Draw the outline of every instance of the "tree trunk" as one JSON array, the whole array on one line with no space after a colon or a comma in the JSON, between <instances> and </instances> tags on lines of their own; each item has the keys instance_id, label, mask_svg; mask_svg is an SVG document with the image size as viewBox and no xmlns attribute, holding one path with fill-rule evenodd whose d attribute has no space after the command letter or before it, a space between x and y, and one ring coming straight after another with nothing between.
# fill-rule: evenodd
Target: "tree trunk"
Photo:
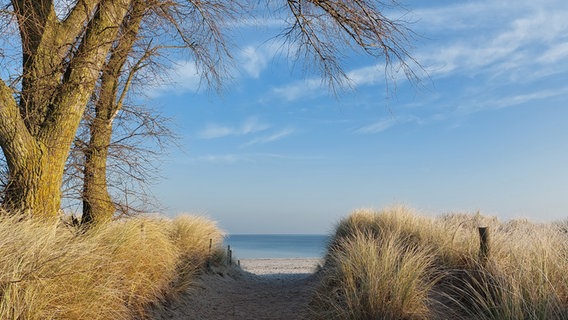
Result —
<instances>
[{"instance_id":1,"label":"tree trunk","mask_svg":"<svg viewBox=\"0 0 568 320\"><path fill-rule=\"evenodd\" d=\"M96 118L91 125L90 130L91 138L85 152L85 156L83 190L83 203L82 224L88 224L105 222L111 220L115 210L114 204L108 192L106 177L106 165L108 152L108 148L110 144L112 132L112 126L111 122Z\"/></svg>"},{"instance_id":2,"label":"tree trunk","mask_svg":"<svg viewBox=\"0 0 568 320\"><path fill-rule=\"evenodd\" d=\"M10 161L9 166L11 167L9 182L5 191L5 196L4 205L11 212L29 214L44 218L56 217L60 209L60 205L61 193L60 189L63 172L63 168L67 155L67 148L47 148L44 146L31 150L24 161L19 161L15 163Z\"/></svg>"}]
</instances>

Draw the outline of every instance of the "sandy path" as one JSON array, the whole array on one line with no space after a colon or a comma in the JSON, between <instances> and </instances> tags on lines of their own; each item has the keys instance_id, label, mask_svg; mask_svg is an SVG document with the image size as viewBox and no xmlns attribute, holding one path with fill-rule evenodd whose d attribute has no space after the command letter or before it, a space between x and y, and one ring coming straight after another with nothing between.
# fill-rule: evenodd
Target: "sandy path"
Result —
<instances>
[{"instance_id":1,"label":"sandy path","mask_svg":"<svg viewBox=\"0 0 568 320\"><path fill-rule=\"evenodd\" d=\"M312 275L320 261L319 259L253 259L240 261L244 273L234 277L214 275L206 275L202 276L196 287L186 293L182 300L171 305L161 315L157 315L154 319L200 319L204 320L231 319L249 319L253 320L266 319L300 319L303 311L309 302L315 281Z\"/></svg>"}]
</instances>

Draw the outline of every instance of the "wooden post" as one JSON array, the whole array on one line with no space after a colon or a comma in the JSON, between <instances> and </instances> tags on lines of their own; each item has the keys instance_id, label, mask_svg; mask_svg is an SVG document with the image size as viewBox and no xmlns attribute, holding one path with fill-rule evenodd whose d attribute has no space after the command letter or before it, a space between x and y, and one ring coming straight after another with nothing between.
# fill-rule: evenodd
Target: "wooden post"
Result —
<instances>
[{"instance_id":1,"label":"wooden post","mask_svg":"<svg viewBox=\"0 0 568 320\"><path fill-rule=\"evenodd\" d=\"M210 237L209 248L209 252L206 267L207 265L207 269L210 270L211 268L212 252L212 240Z\"/></svg>"},{"instance_id":2,"label":"wooden post","mask_svg":"<svg viewBox=\"0 0 568 320\"><path fill-rule=\"evenodd\" d=\"M232 251L230 247L230 245L228 245L227 253L228 257L228 262L230 266L232 263Z\"/></svg>"},{"instance_id":3,"label":"wooden post","mask_svg":"<svg viewBox=\"0 0 568 320\"><path fill-rule=\"evenodd\" d=\"M483 263L485 263L490 253L489 232L489 228L487 227L480 227L478 228L480 239L479 260Z\"/></svg>"}]
</instances>

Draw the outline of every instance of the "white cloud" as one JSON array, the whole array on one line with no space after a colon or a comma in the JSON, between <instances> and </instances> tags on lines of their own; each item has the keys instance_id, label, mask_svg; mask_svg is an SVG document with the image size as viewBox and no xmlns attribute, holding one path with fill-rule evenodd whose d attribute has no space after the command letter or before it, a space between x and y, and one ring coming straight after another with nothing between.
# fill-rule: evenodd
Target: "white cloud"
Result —
<instances>
[{"instance_id":1,"label":"white cloud","mask_svg":"<svg viewBox=\"0 0 568 320\"><path fill-rule=\"evenodd\" d=\"M456 31L461 32L468 29L476 29L480 27L494 27L506 21L507 18L517 15L518 8L523 8L520 4L520 0L514 5L509 4L504 1L456 1L437 7L432 7L431 3L423 2L417 4L418 8L411 8L409 15L408 20L416 22L410 26L419 32L417 33L434 31L436 33L442 32L448 34ZM426 6L421 8L420 5Z\"/></svg>"},{"instance_id":2,"label":"white cloud","mask_svg":"<svg viewBox=\"0 0 568 320\"><path fill-rule=\"evenodd\" d=\"M263 131L271 127L269 125L261 122L255 117L251 117L246 120L238 126L234 127L228 126L224 126L217 124L209 124L199 133L199 137L206 139L211 139L224 137L229 136L239 136L246 135L257 132Z\"/></svg>"},{"instance_id":3,"label":"white cloud","mask_svg":"<svg viewBox=\"0 0 568 320\"><path fill-rule=\"evenodd\" d=\"M542 63L549 64L554 64L558 62L564 61L568 59L568 42L563 42L565 43L554 44L539 57L538 61Z\"/></svg>"},{"instance_id":4,"label":"white cloud","mask_svg":"<svg viewBox=\"0 0 568 320\"><path fill-rule=\"evenodd\" d=\"M271 160L280 161L315 161L313 160L321 161L325 157L319 156L285 154L269 153L246 153L238 154L231 153L216 155L209 154L185 160L191 163L204 163L230 165L240 163L255 163L261 161Z\"/></svg>"},{"instance_id":5,"label":"white cloud","mask_svg":"<svg viewBox=\"0 0 568 320\"><path fill-rule=\"evenodd\" d=\"M268 57L262 52L256 48L252 46L248 46L243 49L241 53L241 57L242 63L240 64L244 70L250 77L254 78L258 78L261 72L266 68L268 61Z\"/></svg>"},{"instance_id":6,"label":"white cloud","mask_svg":"<svg viewBox=\"0 0 568 320\"><path fill-rule=\"evenodd\" d=\"M355 134L374 134L383 132L397 125L401 125L407 123L424 124L426 121L418 118L412 115L402 115L404 116L393 117L385 119L382 119L368 125L366 125L354 131ZM429 119L428 121L436 121L436 119Z\"/></svg>"},{"instance_id":7,"label":"white cloud","mask_svg":"<svg viewBox=\"0 0 568 320\"><path fill-rule=\"evenodd\" d=\"M273 40L272 41L266 42L261 45L246 45L240 52L237 59L239 61L238 64L248 76L257 79L260 75L266 69L270 62L272 60L281 53L281 49L283 45L281 41Z\"/></svg>"},{"instance_id":8,"label":"white cloud","mask_svg":"<svg viewBox=\"0 0 568 320\"><path fill-rule=\"evenodd\" d=\"M234 128L227 127L221 126L217 124L209 124L206 128L199 133L200 138L209 139L218 138L228 136L233 134L234 130Z\"/></svg>"},{"instance_id":9,"label":"white cloud","mask_svg":"<svg viewBox=\"0 0 568 320\"><path fill-rule=\"evenodd\" d=\"M384 81L384 77L385 67L383 63L379 65L374 65L355 69L347 73L347 76L352 86L355 87L363 85L372 85L377 83L377 78L381 78L382 81Z\"/></svg>"},{"instance_id":10,"label":"white cloud","mask_svg":"<svg viewBox=\"0 0 568 320\"><path fill-rule=\"evenodd\" d=\"M300 99L311 97L315 97L320 96L328 92L328 88L325 87L322 79L311 78L309 79L298 81L292 83L284 86L273 88L272 91L277 97L282 98L288 101L294 101Z\"/></svg>"},{"instance_id":11,"label":"white cloud","mask_svg":"<svg viewBox=\"0 0 568 320\"><path fill-rule=\"evenodd\" d=\"M253 145L260 144L264 144L280 140L294 133L295 131L294 129L288 128L276 132L270 135L255 138L243 145L243 147L247 147Z\"/></svg>"},{"instance_id":12,"label":"white cloud","mask_svg":"<svg viewBox=\"0 0 568 320\"><path fill-rule=\"evenodd\" d=\"M192 61L177 61L161 75L150 74L144 78L149 79L146 84L147 88L146 91L150 96L155 97L172 93L177 94L181 94L185 92L198 92L201 87L201 83L202 79L194 62Z\"/></svg>"},{"instance_id":13,"label":"white cloud","mask_svg":"<svg viewBox=\"0 0 568 320\"><path fill-rule=\"evenodd\" d=\"M427 66L431 76L443 76L459 73L475 74L480 73L486 73L492 76L503 75L512 79L525 79L529 75L528 70L535 70L535 63L554 63L557 59L566 55L566 47L558 47L558 43L565 43L568 30L568 9L565 4L556 3L552 5L536 5L532 3L506 3L490 1L474 5L476 10L462 10L470 8L471 4L426 10L420 14L424 15L423 19L428 21L420 25L428 25L429 16L436 16L438 20L443 20L439 24L440 32L451 26L452 19L457 21L468 20L467 30L460 30L460 38L445 37L451 41L444 43L435 42L417 54L418 60ZM541 56L544 48L557 48ZM508 15L502 15L506 8Z\"/></svg>"},{"instance_id":14,"label":"white cloud","mask_svg":"<svg viewBox=\"0 0 568 320\"><path fill-rule=\"evenodd\" d=\"M471 8L472 4L463 4L428 10L423 20L427 20L431 16L440 21L435 27L431 34L440 34L442 41L423 42L426 44L418 54L418 60L428 67L429 74L433 79L457 76L467 77L464 81L471 84L454 93L463 95L458 100L463 101L456 110L456 115L465 115L484 110L510 107L557 97L568 94L567 88L557 87L558 81L551 76L568 73L568 2L564 1L520 1L488 1L476 3L474 10L462 10ZM451 32L443 28L451 27L451 20L460 21L467 21L467 25L460 25L459 37L453 37ZM420 21L422 25L428 25L429 21ZM469 80L475 77L479 81L473 82Z\"/></svg>"},{"instance_id":15,"label":"white cloud","mask_svg":"<svg viewBox=\"0 0 568 320\"><path fill-rule=\"evenodd\" d=\"M397 82L405 79L406 77L403 71L396 66L385 68L385 63L381 63L350 70L346 74L347 78L345 83L346 87L341 89L355 89L358 87L375 85L389 81ZM331 93L332 91L322 78L310 78L300 81L296 81L286 85L278 87L272 89L272 91L277 97L282 98L288 101L293 101L306 98L314 98ZM421 70L415 70L418 74Z\"/></svg>"},{"instance_id":16,"label":"white cloud","mask_svg":"<svg viewBox=\"0 0 568 320\"><path fill-rule=\"evenodd\" d=\"M192 162L204 162L216 164L234 164L240 162L248 162L249 160L241 155L233 154L226 154L224 155L206 155L202 156L192 159Z\"/></svg>"},{"instance_id":17,"label":"white cloud","mask_svg":"<svg viewBox=\"0 0 568 320\"><path fill-rule=\"evenodd\" d=\"M360 134L373 134L382 132L387 130L397 124L397 120L393 118L389 118L391 119L386 119L380 120L369 125L367 125L356 130L355 133Z\"/></svg>"},{"instance_id":18,"label":"white cloud","mask_svg":"<svg viewBox=\"0 0 568 320\"><path fill-rule=\"evenodd\" d=\"M567 95L568 93L568 86L563 88L547 89L539 90L532 92L514 95L506 96L496 100L490 100L486 105L493 108L502 108L515 106L527 103L533 101L535 101Z\"/></svg>"},{"instance_id":19,"label":"white cloud","mask_svg":"<svg viewBox=\"0 0 568 320\"><path fill-rule=\"evenodd\" d=\"M461 117L488 110L514 107L531 103L532 105L539 106L539 102L566 96L568 95L568 86L552 88L536 88L532 90L517 90L510 94L506 94L494 95L495 94L484 95L479 92L471 92L472 99L457 99L461 101L452 113L445 113L446 117L439 120L443 120L454 117ZM455 107L455 103L451 105Z\"/></svg>"},{"instance_id":20,"label":"white cloud","mask_svg":"<svg viewBox=\"0 0 568 320\"><path fill-rule=\"evenodd\" d=\"M249 18L244 18L233 21L227 24L228 27L235 28L281 28L285 26L285 21L283 18L279 18L275 17L276 18L262 17L259 18L255 17L247 17Z\"/></svg>"},{"instance_id":21,"label":"white cloud","mask_svg":"<svg viewBox=\"0 0 568 320\"><path fill-rule=\"evenodd\" d=\"M196 92L199 90L201 82L201 77L198 72L196 65L193 61L184 61L177 63L175 69L172 70L172 76L175 80L174 85L175 89L185 91Z\"/></svg>"},{"instance_id":22,"label":"white cloud","mask_svg":"<svg viewBox=\"0 0 568 320\"><path fill-rule=\"evenodd\" d=\"M252 118L248 118L242 125L240 131L239 130L237 134L244 135L257 132L266 130L267 129L271 127L267 124L260 122L257 118L253 117Z\"/></svg>"}]
</instances>

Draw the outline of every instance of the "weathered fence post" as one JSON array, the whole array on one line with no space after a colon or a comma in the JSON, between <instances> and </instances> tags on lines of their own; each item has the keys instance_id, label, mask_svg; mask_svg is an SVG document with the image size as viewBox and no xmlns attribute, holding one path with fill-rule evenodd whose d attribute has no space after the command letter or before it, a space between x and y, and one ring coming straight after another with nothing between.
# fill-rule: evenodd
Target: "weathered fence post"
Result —
<instances>
[{"instance_id":1,"label":"weathered fence post","mask_svg":"<svg viewBox=\"0 0 568 320\"><path fill-rule=\"evenodd\" d=\"M232 263L232 251L230 247L230 245L228 245L227 253L228 257L228 262L230 266Z\"/></svg>"},{"instance_id":2,"label":"weathered fence post","mask_svg":"<svg viewBox=\"0 0 568 320\"><path fill-rule=\"evenodd\" d=\"M211 268L212 252L212 239L210 238L209 246L209 250L208 257L206 265L207 269L210 270Z\"/></svg>"},{"instance_id":3,"label":"weathered fence post","mask_svg":"<svg viewBox=\"0 0 568 320\"><path fill-rule=\"evenodd\" d=\"M489 231L489 227L484 226L482 227L478 227L479 235L480 239L479 258L481 263L484 264L487 260L489 256L490 252L490 248L489 237L490 239Z\"/></svg>"}]
</instances>

